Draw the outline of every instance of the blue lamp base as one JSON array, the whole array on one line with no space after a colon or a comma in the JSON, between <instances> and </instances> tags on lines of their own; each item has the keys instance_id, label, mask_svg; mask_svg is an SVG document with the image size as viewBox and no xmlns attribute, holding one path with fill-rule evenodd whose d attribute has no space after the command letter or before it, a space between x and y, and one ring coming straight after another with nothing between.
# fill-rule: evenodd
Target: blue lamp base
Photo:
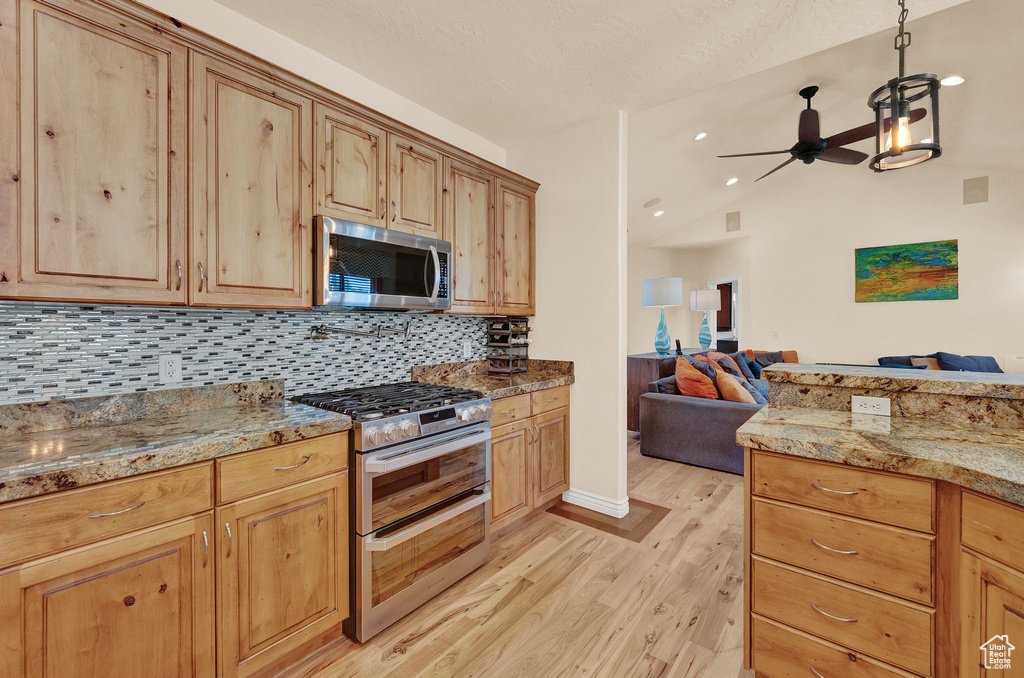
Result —
<instances>
[{"instance_id":1,"label":"blue lamp base","mask_svg":"<svg viewBox=\"0 0 1024 678\"><path fill-rule=\"evenodd\" d=\"M664 307L661 307L660 320L656 334L655 346L656 352L662 355L668 355L670 347L670 342L665 315Z\"/></svg>"},{"instance_id":2,"label":"blue lamp base","mask_svg":"<svg viewBox=\"0 0 1024 678\"><path fill-rule=\"evenodd\" d=\"M712 339L708 324L708 312L705 311L703 320L698 339L701 347L706 350L711 347Z\"/></svg>"}]
</instances>

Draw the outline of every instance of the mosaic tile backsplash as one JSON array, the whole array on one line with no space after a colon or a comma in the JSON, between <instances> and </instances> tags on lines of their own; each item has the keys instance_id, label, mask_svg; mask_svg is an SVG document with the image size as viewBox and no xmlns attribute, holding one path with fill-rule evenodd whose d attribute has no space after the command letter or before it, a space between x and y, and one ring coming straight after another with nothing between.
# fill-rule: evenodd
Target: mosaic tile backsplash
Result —
<instances>
[{"instance_id":1,"label":"mosaic tile backsplash","mask_svg":"<svg viewBox=\"0 0 1024 678\"><path fill-rule=\"evenodd\" d=\"M464 361L463 342L469 341L473 350L468 360L483 360L487 356L485 323L478 317L410 314L390 312L336 312L69 305L49 303L0 302L0 405L267 379L285 379L286 395L407 380L413 365ZM386 333L382 339L335 334L318 342L309 338L311 326L322 324L366 331L375 330L377 324L399 327L408 319L413 324L410 338ZM170 384L159 383L159 355L176 354L182 357L182 382Z\"/></svg>"}]
</instances>

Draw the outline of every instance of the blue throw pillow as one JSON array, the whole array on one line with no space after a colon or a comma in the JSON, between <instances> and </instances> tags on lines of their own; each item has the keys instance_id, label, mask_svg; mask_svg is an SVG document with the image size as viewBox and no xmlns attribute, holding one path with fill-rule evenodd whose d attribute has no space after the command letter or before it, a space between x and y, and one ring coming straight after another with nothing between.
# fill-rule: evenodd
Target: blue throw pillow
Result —
<instances>
[{"instance_id":1,"label":"blue throw pillow","mask_svg":"<svg viewBox=\"0 0 1024 678\"><path fill-rule=\"evenodd\" d=\"M769 402L765 394L763 394L758 386L742 379L736 379L750 394L754 399L757 404L765 405ZM760 382L767 386L767 382Z\"/></svg>"},{"instance_id":2,"label":"blue throw pillow","mask_svg":"<svg viewBox=\"0 0 1024 678\"><path fill-rule=\"evenodd\" d=\"M908 365L897 363L885 363L878 366L885 368L904 369L908 369L921 370L927 369L927 365Z\"/></svg>"},{"instance_id":3,"label":"blue throw pillow","mask_svg":"<svg viewBox=\"0 0 1024 678\"><path fill-rule=\"evenodd\" d=\"M993 357L987 356L962 356L955 354L944 352L938 352L928 357L934 357L942 370L955 371L996 373L1003 373Z\"/></svg>"},{"instance_id":4,"label":"blue throw pillow","mask_svg":"<svg viewBox=\"0 0 1024 678\"><path fill-rule=\"evenodd\" d=\"M892 356L880 357L877 361L880 366L905 366L909 367L912 366L912 359L919 356L912 356L908 355L906 356Z\"/></svg>"},{"instance_id":5,"label":"blue throw pillow","mask_svg":"<svg viewBox=\"0 0 1024 678\"><path fill-rule=\"evenodd\" d=\"M744 355L744 359L746 362L748 368L751 372L754 379L760 379L761 376L762 366Z\"/></svg>"},{"instance_id":6,"label":"blue throw pillow","mask_svg":"<svg viewBox=\"0 0 1024 678\"><path fill-rule=\"evenodd\" d=\"M766 403L768 402L770 390L768 382L764 380L760 379L754 379L751 383L755 388L764 398Z\"/></svg>"},{"instance_id":7,"label":"blue throw pillow","mask_svg":"<svg viewBox=\"0 0 1024 678\"><path fill-rule=\"evenodd\" d=\"M966 356L973 360L976 366L976 371L986 373L1004 373L993 356Z\"/></svg>"},{"instance_id":8,"label":"blue throw pillow","mask_svg":"<svg viewBox=\"0 0 1024 678\"><path fill-rule=\"evenodd\" d=\"M688 362L703 374L711 379L713 383L717 383L717 373L714 367L708 363L699 360L689 355L684 355Z\"/></svg>"},{"instance_id":9,"label":"blue throw pillow","mask_svg":"<svg viewBox=\"0 0 1024 678\"><path fill-rule=\"evenodd\" d=\"M746 353L740 352L730 354L725 354L733 359L736 364L739 368L744 378L750 380L755 378L753 373L747 363Z\"/></svg>"}]
</instances>

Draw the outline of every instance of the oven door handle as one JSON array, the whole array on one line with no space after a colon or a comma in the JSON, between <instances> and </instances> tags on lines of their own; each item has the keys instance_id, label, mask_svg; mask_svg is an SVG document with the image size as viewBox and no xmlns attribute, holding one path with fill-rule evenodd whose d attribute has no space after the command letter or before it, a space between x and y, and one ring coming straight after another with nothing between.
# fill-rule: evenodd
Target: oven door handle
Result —
<instances>
[{"instance_id":1,"label":"oven door handle","mask_svg":"<svg viewBox=\"0 0 1024 678\"><path fill-rule=\"evenodd\" d=\"M491 493L489 488L485 490L477 490L477 495L468 500L399 532L392 536L381 539L372 537L364 539L364 547L366 551L386 551L444 523L470 510L488 502L491 498Z\"/></svg>"},{"instance_id":2,"label":"oven door handle","mask_svg":"<svg viewBox=\"0 0 1024 678\"><path fill-rule=\"evenodd\" d=\"M489 442L491 438L490 428L482 431L445 440L439 444L437 442L427 443L390 456L383 454L379 457L372 457L363 462L363 472L374 475L388 473L419 463L443 456L457 450L477 444Z\"/></svg>"}]
</instances>

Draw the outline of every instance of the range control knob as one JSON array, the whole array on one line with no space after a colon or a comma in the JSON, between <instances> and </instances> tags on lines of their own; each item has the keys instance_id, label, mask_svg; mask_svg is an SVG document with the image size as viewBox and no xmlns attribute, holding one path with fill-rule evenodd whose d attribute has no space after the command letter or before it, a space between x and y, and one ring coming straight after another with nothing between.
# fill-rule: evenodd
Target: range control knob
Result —
<instances>
[{"instance_id":1,"label":"range control knob","mask_svg":"<svg viewBox=\"0 0 1024 678\"><path fill-rule=\"evenodd\" d=\"M458 411L458 419L463 422L467 422L471 420L471 412L472 408L465 408Z\"/></svg>"},{"instance_id":2,"label":"range control knob","mask_svg":"<svg viewBox=\"0 0 1024 678\"><path fill-rule=\"evenodd\" d=\"M383 429L383 433L388 441L396 441L402 438L402 433L395 424L386 424Z\"/></svg>"},{"instance_id":3,"label":"range control knob","mask_svg":"<svg viewBox=\"0 0 1024 678\"><path fill-rule=\"evenodd\" d=\"M368 443L372 445L378 445L384 442L382 431L376 427L369 427L365 433L365 437Z\"/></svg>"},{"instance_id":4,"label":"range control knob","mask_svg":"<svg viewBox=\"0 0 1024 678\"><path fill-rule=\"evenodd\" d=\"M482 405L480 407L482 414L482 418L489 418L493 415L493 410L492 406L488 405Z\"/></svg>"},{"instance_id":5,"label":"range control knob","mask_svg":"<svg viewBox=\"0 0 1024 678\"><path fill-rule=\"evenodd\" d=\"M411 437L417 435L419 432L419 425L413 420L405 420L400 425L401 430L405 437Z\"/></svg>"},{"instance_id":6,"label":"range control knob","mask_svg":"<svg viewBox=\"0 0 1024 678\"><path fill-rule=\"evenodd\" d=\"M481 407L477 406L474 406L469 409L470 415L470 420L475 421L481 419L484 415Z\"/></svg>"}]
</instances>

